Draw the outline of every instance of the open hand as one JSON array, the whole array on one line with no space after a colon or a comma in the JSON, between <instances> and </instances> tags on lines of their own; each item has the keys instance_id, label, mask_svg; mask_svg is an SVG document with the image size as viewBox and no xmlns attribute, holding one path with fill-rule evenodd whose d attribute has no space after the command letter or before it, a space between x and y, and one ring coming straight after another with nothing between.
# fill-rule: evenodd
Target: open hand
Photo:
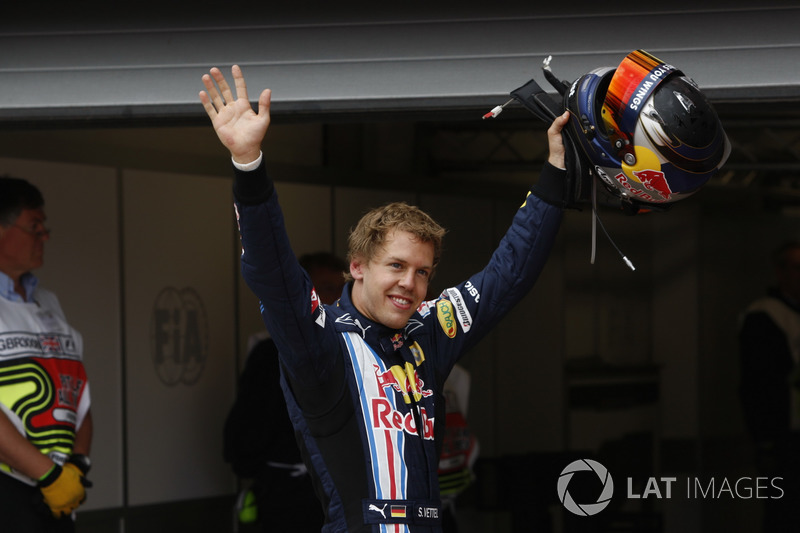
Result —
<instances>
[{"instance_id":1,"label":"open hand","mask_svg":"<svg viewBox=\"0 0 800 533\"><path fill-rule=\"evenodd\" d=\"M270 111L271 91L267 88L260 94L257 114L253 109L248 99L246 84L241 69L238 65L233 65L232 72L236 92L235 96L220 70L215 67L201 78L207 90L199 92L199 97L222 144L230 151L235 162L246 164L255 160L260 156L261 144L270 123Z\"/></svg>"}]
</instances>

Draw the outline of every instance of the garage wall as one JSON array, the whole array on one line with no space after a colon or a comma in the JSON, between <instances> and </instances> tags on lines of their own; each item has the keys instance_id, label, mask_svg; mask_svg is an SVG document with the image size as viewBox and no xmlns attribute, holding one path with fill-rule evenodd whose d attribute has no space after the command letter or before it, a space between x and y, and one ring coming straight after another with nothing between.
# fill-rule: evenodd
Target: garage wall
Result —
<instances>
[{"instance_id":1,"label":"garage wall","mask_svg":"<svg viewBox=\"0 0 800 533\"><path fill-rule=\"evenodd\" d=\"M127 171L122 172L122 211L124 323L125 332L126 448L128 504L133 506L153 503L227 495L236 487L230 470L222 461L222 422L234 398L236 368L235 321L235 271L232 264L233 236L230 208L232 195L228 179Z\"/></svg>"},{"instance_id":2,"label":"garage wall","mask_svg":"<svg viewBox=\"0 0 800 533\"><path fill-rule=\"evenodd\" d=\"M266 87L274 89L275 113L310 115L349 112L444 110L501 104L508 93L534 76L546 87L541 71L542 60L552 54L555 75L570 81L596 67L617 65L629 51L642 47L687 72L714 100L786 99L800 96L800 75L793 67L800 57L800 40L794 28L800 9L781 2L715 1L701 5L685 0L661 4L637 3L620 8L586 1L572 2L567 13L560 4L459 2L414 9L407 6L375 6L359 2L343 5L310 2L302 11L260 2L244 12L194 9L133 3L125 17L89 8L78 14L47 10L36 17L5 17L0 24L0 48L15 51L0 58L0 84L15 88L0 95L0 121L71 119L153 119L202 117L197 101L201 75L212 66L242 65L250 84L251 101Z\"/></svg>"}]
</instances>

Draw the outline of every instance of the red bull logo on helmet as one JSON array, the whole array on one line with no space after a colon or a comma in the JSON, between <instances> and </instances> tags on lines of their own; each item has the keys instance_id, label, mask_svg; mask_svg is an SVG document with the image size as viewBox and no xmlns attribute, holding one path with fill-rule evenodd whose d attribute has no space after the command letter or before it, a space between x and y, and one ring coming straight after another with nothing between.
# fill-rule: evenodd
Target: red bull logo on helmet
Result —
<instances>
[{"instance_id":1,"label":"red bull logo on helmet","mask_svg":"<svg viewBox=\"0 0 800 533\"><path fill-rule=\"evenodd\" d=\"M672 192L664 177L664 173L659 171L645 170L646 171L633 172L640 181L632 183L624 173L620 173L615 176L615 180L627 191L628 195L641 200L653 203L660 203L667 202L671 198ZM648 191L656 193L655 195L651 194ZM640 174L643 177L639 178Z\"/></svg>"},{"instance_id":2,"label":"red bull logo on helmet","mask_svg":"<svg viewBox=\"0 0 800 533\"><path fill-rule=\"evenodd\" d=\"M646 169L648 170L636 171L633 172L634 176L639 179L641 183L646 189L657 193L666 201L671 198L672 192L667 181L666 180L664 172L653 170Z\"/></svg>"}]
</instances>

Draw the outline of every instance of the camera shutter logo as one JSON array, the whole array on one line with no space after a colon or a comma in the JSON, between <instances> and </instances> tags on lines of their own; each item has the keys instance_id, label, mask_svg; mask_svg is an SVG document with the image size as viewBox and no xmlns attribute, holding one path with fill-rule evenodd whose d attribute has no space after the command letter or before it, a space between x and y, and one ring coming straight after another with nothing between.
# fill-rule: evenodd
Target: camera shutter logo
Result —
<instances>
[{"instance_id":1,"label":"camera shutter logo","mask_svg":"<svg viewBox=\"0 0 800 533\"><path fill-rule=\"evenodd\" d=\"M562 471L558 480L557 488L559 499L567 510L579 516L589 516L594 515L600 512L610 503L614 488L612 477L606 468L601 464L596 461L589 459L583 459L572 462ZM574 501L567 488L575 473L580 471L593 471L598 477L603 486L601 493L595 503L581 504Z\"/></svg>"}]
</instances>

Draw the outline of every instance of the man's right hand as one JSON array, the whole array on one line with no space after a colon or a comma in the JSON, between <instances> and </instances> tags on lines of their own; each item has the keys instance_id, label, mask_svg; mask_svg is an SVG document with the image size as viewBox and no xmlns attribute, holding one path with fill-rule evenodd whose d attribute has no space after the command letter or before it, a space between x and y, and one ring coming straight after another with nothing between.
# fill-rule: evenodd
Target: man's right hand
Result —
<instances>
[{"instance_id":1,"label":"man's right hand","mask_svg":"<svg viewBox=\"0 0 800 533\"><path fill-rule=\"evenodd\" d=\"M38 485L45 503L50 509L54 517L59 518L63 516L69 516L85 500L86 494L82 479L83 475L77 466L71 463L66 463L63 467L55 465L45 478L39 481Z\"/></svg>"},{"instance_id":2,"label":"man's right hand","mask_svg":"<svg viewBox=\"0 0 800 533\"><path fill-rule=\"evenodd\" d=\"M548 161L555 167L561 169L565 169L566 165L565 160L565 149L562 135L562 131L569 121L570 115L569 111L565 111L563 114L555 119L547 131L548 137L549 152Z\"/></svg>"},{"instance_id":3,"label":"man's right hand","mask_svg":"<svg viewBox=\"0 0 800 533\"><path fill-rule=\"evenodd\" d=\"M245 164L255 161L261 153L261 144L270 123L270 113L271 91L267 88L260 94L257 114L253 109L248 98L245 80L239 66L235 65L231 68L236 90L236 97L219 69L215 67L201 78L207 90L199 92L199 97L221 142L230 151L234 162Z\"/></svg>"}]
</instances>

